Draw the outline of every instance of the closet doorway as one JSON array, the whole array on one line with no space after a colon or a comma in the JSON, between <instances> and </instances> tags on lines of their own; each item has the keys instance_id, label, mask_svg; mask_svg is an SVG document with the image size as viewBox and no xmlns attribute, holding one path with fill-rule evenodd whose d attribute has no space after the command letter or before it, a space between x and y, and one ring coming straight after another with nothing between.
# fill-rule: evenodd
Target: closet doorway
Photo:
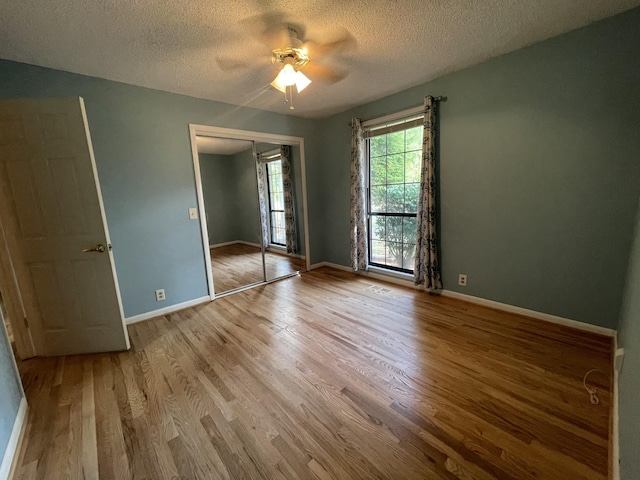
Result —
<instances>
[{"instance_id":1,"label":"closet doorway","mask_svg":"<svg viewBox=\"0 0 640 480\"><path fill-rule=\"evenodd\" d=\"M304 142L302 138L200 125L190 125L190 131L200 220L210 295L211 299L298 274L308 269L308 229L304 156Z\"/></svg>"}]
</instances>

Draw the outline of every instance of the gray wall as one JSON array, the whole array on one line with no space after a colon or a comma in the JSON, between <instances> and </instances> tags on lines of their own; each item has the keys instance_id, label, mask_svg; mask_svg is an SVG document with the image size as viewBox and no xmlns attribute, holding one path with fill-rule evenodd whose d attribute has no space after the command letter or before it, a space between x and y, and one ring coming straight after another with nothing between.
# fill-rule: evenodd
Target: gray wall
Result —
<instances>
[{"instance_id":1,"label":"gray wall","mask_svg":"<svg viewBox=\"0 0 640 480\"><path fill-rule=\"evenodd\" d=\"M618 337L619 345L625 349L625 356L623 369L619 379L620 453L620 471L622 480L632 480L640 478L640 420L640 365L640 207L639 205L634 245L630 258L629 269Z\"/></svg>"},{"instance_id":2,"label":"gray wall","mask_svg":"<svg viewBox=\"0 0 640 480\"><path fill-rule=\"evenodd\" d=\"M236 175L235 195L237 199L237 212L236 216L237 228L237 239L252 243L260 244L260 239L261 225L259 207L259 200L257 188L257 179L255 163L252 149L239 153L234 156L235 175Z\"/></svg>"},{"instance_id":3,"label":"gray wall","mask_svg":"<svg viewBox=\"0 0 640 480\"><path fill-rule=\"evenodd\" d=\"M210 245L235 241L243 241L260 245L260 219L256 172L252 149L232 155L215 155L199 154L203 193L207 215L207 222Z\"/></svg>"},{"instance_id":4,"label":"gray wall","mask_svg":"<svg viewBox=\"0 0 640 480\"><path fill-rule=\"evenodd\" d=\"M320 255L328 261L349 266L349 226L350 128L346 125L352 115L368 119L421 104L425 94L448 96L440 106L439 129L442 263L444 288L606 327L616 328L632 239L640 174L640 8L617 16L326 119L316 135L321 145L321 175L308 177L323 193L321 223L324 235ZM468 273L468 287L457 287L457 274Z\"/></svg>"},{"instance_id":5,"label":"gray wall","mask_svg":"<svg viewBox=\"0 0 640 480\"><path fill-rule=\"evenodd\" d=\"M318 146L311 133L315 131L316 122L284 115L183 96L70 73L6 61L0 61L0 98L74 96L81 96L85 99L88 118L114 251L115 262L126 316L132 316L198 298L207 294L204 258L199 223L188 219L188 207L196 207L196 193L188 130L189 123L227 127L305 137L309 152L307 156L308 172L311 179L318 174L314 154ZM320 241L313 236L322 228L316 225L314 214L321 208L320 193L312 185L309 189L311 244ZM167 300L160 304L155 301L154 290L165 288ZM322 261L318 256L312 256L314 262Z\"/></svg>"},{"instance_id":6,"label":"gray wall","mask_svg":"<svg viewBox=\"0 0 640 480\"><path fill-rule=\"evenodd\" d=\"M22 397L22 392L19 378L15 370L13 362L11 348L8 341L2 318L2 313L0 310L0 461L2 460L7 446Z\"/></svg>"},{"instance_id":7,"label":"gray wall","mask_svg":"<svg viewBox=\"0 0 640 480\"><path fill-rule=\"evenodd\" d=\"M231 195L231 190L237 181L233 161L233 156L229 155L205 154L199 154L199 160L203 194L206 214L207 228L210 245L229 242L238 240L236 236L236 204L235 195Z\"/></svg>"}]
</instances>

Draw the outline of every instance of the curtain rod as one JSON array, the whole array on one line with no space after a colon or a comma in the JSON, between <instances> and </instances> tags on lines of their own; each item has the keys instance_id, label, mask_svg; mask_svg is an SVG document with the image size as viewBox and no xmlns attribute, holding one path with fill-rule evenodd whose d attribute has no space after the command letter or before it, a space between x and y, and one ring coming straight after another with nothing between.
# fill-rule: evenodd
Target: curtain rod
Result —
<instances>
[{"instance_id":1,"label":"curtain rod","mask_svg":"<svg viewBox=\"0 0 640 480\"><path fill-rule=\"evenodd\" d=\"M408 110L412 108L416 108L423 105L415 105L417 106L413 107L406 108L402 110L386 113L388 114L379 115L379 117L382 117L396 113L402 112L404 110ZM448 97L444 96L435 96L437 97L433 97L435 101L446 101ZM352 126L352 122L350 121L346 124L351 127Z\"/></svg>"}]
</instances>

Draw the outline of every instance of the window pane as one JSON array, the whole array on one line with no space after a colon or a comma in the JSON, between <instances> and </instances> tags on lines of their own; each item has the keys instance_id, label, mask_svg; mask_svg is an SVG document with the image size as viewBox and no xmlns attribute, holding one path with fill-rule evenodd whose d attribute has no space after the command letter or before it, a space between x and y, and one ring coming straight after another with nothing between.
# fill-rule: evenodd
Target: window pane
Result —
<instances>
[{"instance_id":1,"label":"window pane","mask_svg":"<svg viewBox=\"0 0 640 480\"><path fill-rule=\"evenodd\" d=\"M414 267L416 232L416 218L400 216L395 214L417 214L422 157L422 125L410 129L370 138L367 142L369 150L369 196L370 212L387 215L372 215L369 225L370 259L372 263L412 272Z\"/></svg>"},{"instance_id":2,"label":"window pane","mask_svg":"<svg viewBox=\"0 0 640 480\"><path fill-rule=\"evenodd\" d=\"M398 184L396 185L389 185L387 188L387 205L386 212L391 213L400 213L404 212L405 201L404 198L404 184Z\"/></svg>"},{"instance_id":3,"label":"window pane","mask_svg":"<svg viewBox=\"0 0 640 480\"><path fill-rule=\"evenodd\" d=\"M413 151L422 150L422 141L423 127L415 127L405 131L406 135L406 151Z\"/></svg>"},{"instance_id":4,"label":"window pane","mask_svg":"<svg viewBox=\"0 0 640 480\"><path fill-rule=\"evenodd\" d=\"M274 243L286 244L286 241L284 216L284 212L275 212L276 221L276 225L277 225L275 238Z\"/></svg>"},{"instance_id":5,"label":"window pane","mask_svg":"<svg viewBox=\"0 0 640 480\"><path fill-rule=\"evenodd\" d=\"M284 219L284 213L277 210L283 210L284 206L281 161L277 160L266 164L268 179L268 187L270 218L271 222L270 243L285 245L286 241Z\"/></svg>"},{"instance_id":6,"label":"window pane","mask_svg":"<svg viewBox=\"0 0 640 480\"><path fill-rule=\"evenodd\" d=\"M402 268L409 270L413 270L415 261L415 244L403 244L403 264Z\"/></svg>"},{"instance_id":7,"label":"window pane","mask_svg":"<svg viewBox=\"0 0 640 480\"><path fill-rule=\"evenodd\" d=\"M401 243L392 243L386 242L386 265L395 267L402 268L402 253L403 251Z\"/></svg>"},{"instance_id":8,"label":"window pane","mask_svg":"<svg viewBox=\"0 0 640 480\"><path fill-rule=\"evenodd\" d=\"M371 231L370 233L373 240L385 240L385 217L379 216L371 216Z\"/></svg>"},{"instance_id":9,"label":"window pane","mask_svg":"<svg viewBox=\"0 0 640 480\"><path fill-rule=\"evenodd\" d=\"M386 217L386 231L384 239L388 242L401 243L403 238L402 233L403 226L402 217L388 216L390 217Z\"/></svg>"},{"instance_id":10,"label":"window pane","mask_svg":"<svg viewBox=\"0 0 640 480\"><path fill-rule=\"evenodd\" d=\"M377 136L379 137L374 137L370 139L370 157L376 157L386 155L387 151L386 150L386 136Z\"/></svg>"},{"instance_id":11,"label":"window pane","mask_svg":"<svg viewBox=\"0 0 640 480\"><path fill-rule=\"evenodd\" d=\"M376 240L372 240L371 244L371 248L370 252L371 262L375 263L384 264L385 262L385 242Z\"/></svg>"},{"instance_id":12,"label":"window pane","mask_svg":"<svg viewBox=\"0 0 640 480\"><path fill-rule=\"evenodd\" d=\"M387 184L396 184L404 182L404 154L395 154L387 157Z\"/></svg>"},{"instance_id":13,"label":"window pane","mask_svg":"<svg viewBox=\"0 0 640 480\"><path fill-rule=\"evenodd\" d=\"M406 213L417 213L419 196L419 183L406 183L405 186L404 211Z\"/></svg>"},{"instance_id":14,"label":"window pane","mask_svg":"<svg viewBox=\"0 0 640 480\"><path fill-rule=\"evenodd\" d=\"M371 212L385 212L387 208L386 198L387 190L387 186L378 186L370 188L371 202Z\"/></svg>"},{"instance_id":15,"label":"window pane","mask_svg":"<svg viewBox=\"0 0 640 480\"><path fill-rule=\"evenodd\" d=\"M405 155L405 174L404 181L407 183L420 181L421 160L422 152L420 151L413 152L407 152Z\"/></svg>"},{"instance_id":16,"label":"window pane","mask_svg":"<svg viewBox=\"0 0 640 480\"><path fill-rule=\"evenodd\" d=\"M387 154L402 153L405 151L405 131L399 131L386 135L387 139Z\"/></svg>"},{"instance_id":17,"label":"window pane","mask_svg":"<svg viewBox=\"0 0 640 480\"><path fill-rule=\"evenodd\" d=\"M402 242L406 244L415 244L417 232L416 231L416 217L411 218L403 217L403 231Z\"/></svg>"},{"instance_id":18,"label":"window pane","mask_svg":"<svg viewBox=\"0 0 640 480\"><path fill-rule=\"evenodd\" d=\"M280 191L278 191L273 193L273 202L272 209L275 210L283 210L284 208L283 193Z\"/></svg>"},{"instance_id":19,"label":"window pane","mask_svg":"<svg viewBox=\"0 0 640 480\"><path fill-rule=\"evenodd\" d=\"M386 156L378 157L371 158L371 185L381 185L386 183Z\"/></svg>"}]
</instances>

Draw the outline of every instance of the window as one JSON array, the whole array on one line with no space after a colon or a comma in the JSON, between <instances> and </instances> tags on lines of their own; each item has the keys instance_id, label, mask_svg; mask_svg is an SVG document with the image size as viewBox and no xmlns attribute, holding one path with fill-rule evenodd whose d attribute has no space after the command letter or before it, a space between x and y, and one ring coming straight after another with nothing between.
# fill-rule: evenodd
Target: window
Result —
<instances>
[{"instance_id":1,"label":"window","mask_svg":"<svg viewBox=\"0 0 640 480\"><path fill-rule=\"evenodd\" d=\"M266 170L269 205L270 243L274 245L286 246L286 234L285 225L283 184L282 175L282 163L278 156L278 160L269 159L268 163L265 164Z\"/></svg>"},{"instance_id":2,"label":"window","mask_svg":"<svg viewBox=\"0 0 640 480\"><path fill-rule=\"evenodd\" d=\"M419 193L422 147L422 115L413 115L412 117L367 127L365 123L365 132L368 166L369 264L375 266L413 274L415 256L416 230L416 221Z\"/></svg>"}]
</instances>

